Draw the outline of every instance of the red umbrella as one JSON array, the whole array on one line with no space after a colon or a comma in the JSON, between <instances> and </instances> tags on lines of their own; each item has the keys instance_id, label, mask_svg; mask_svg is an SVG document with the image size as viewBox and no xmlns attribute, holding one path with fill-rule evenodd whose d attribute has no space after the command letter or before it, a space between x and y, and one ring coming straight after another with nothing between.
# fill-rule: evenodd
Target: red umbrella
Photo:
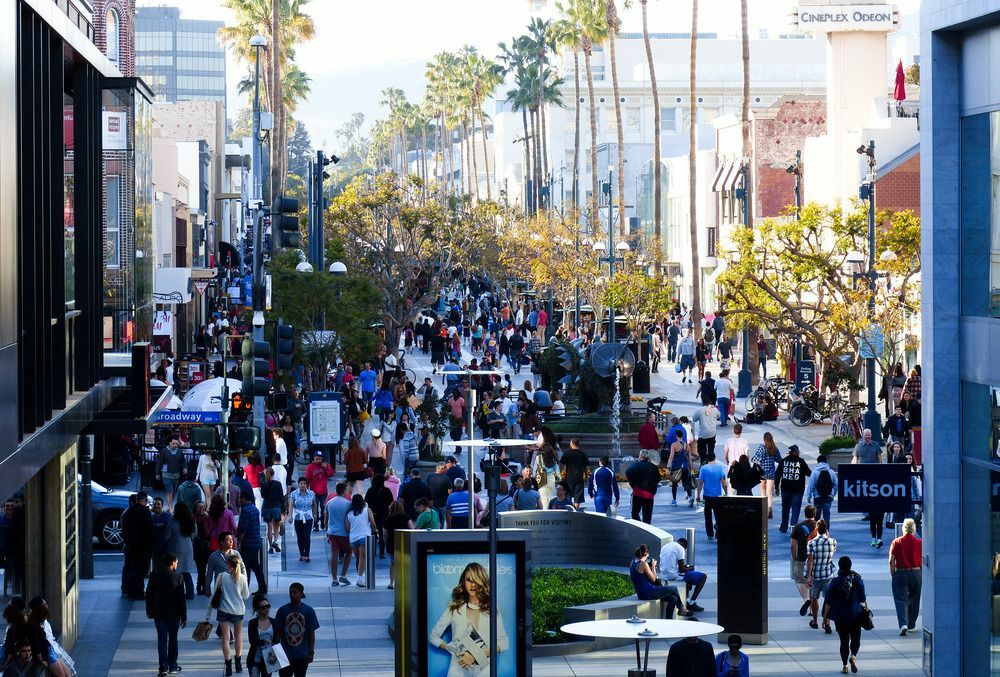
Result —
<instances>
[{"instance_id":1,"label":"red umbrella","mask_svg":"<svg viewBox=\"0 0 1000 677\"><path fill-rule=\"evenodd\" d=\"M902 61L900 60L897 65L895 77L894 96L894 100L898 101L902 101L906 100L905 87L905 76Z\"/></svg>"}]
</instances>

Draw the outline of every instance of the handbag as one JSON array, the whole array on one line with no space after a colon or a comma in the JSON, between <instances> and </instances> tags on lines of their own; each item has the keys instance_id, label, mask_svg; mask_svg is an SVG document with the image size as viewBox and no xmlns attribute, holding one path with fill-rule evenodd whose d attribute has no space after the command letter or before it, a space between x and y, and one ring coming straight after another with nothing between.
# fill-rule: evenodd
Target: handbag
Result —
<instances>
[{"instance_id":1,"label":"handbag","mask_svg":"<svg viewBox=\"0 0 1000 677\"><path fill-rule=\"evenodd\" d=\"M217 585L210 602L210 609L219 609L221 605L222 587L221 585Z\"/></svg>"},{"instance_id":2,"label":"handbag","mask_svg":"<svg viewBox=\"0 0 1000 677\"><path fill-rule=\"evenodd\" d=\"M870 631L874 629L873 613L865 602L860 603L861 610L858 615L856 620L864 630Z\"/></svg>"},{"instance_id":3,"label":"handbag","mask_svg":"<svg viewBox=\"0 0 1000 677\"><path fill-rule=\"evenodd\" d=\"M679 361L675 363L675 372L677 373L681 373L682 369L681 362Z\"/></svg>"},{"instance_id":4,"label":"handbag","mask_svg":"<svg viewBox=\"0 0 1000 677\"><path fill-rule=\"evenodd\" d=\"M208 640L211 636L213 626L209 619L211 612L211 608L210 606L206 613L205 620L199 621L196 625L192 634L193 640L199 642Z\"/></svg>"},{"instance_id":5,"label":"handbag","mask_svg":"<svg viewBox=\"0 0 1000 677\"><path fill-rule=\"evenodd\" d=\"M536 462L536 467L534 475L535 482L538 488L542 488L548 484L548 474L547 470L539 458Z\"/></svg>"}]
</instances>

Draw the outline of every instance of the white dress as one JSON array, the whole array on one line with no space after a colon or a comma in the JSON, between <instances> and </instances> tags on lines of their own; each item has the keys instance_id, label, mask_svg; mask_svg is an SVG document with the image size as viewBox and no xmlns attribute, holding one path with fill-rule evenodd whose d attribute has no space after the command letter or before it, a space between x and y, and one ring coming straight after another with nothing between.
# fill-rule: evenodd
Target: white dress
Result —
<instances>
[{"instance_id":1,"label":"white dress","mask_svg":"<svg viewBox=\"0 0 1000 677\"><path fill-rule=\"evenodd\" d=\"M451 644L458 642L458 638L465 636L470 627L467 615L467 608L465 604L452 612L447 607L429 634L429 642L434 647L440 649L440 644L443 640L443 635L450 626L451 630ZM491 674L488 662L483 666L475 665L470 669L466 669L461 666L457 657L453 652L447 677L483 677ZM501 653L509 649L509 640L505 630L502 615L497 612L497 652ZM489 637L489 615L480 613L478 623L472 628L488 645Z\"/></svg>"}]
</instances>

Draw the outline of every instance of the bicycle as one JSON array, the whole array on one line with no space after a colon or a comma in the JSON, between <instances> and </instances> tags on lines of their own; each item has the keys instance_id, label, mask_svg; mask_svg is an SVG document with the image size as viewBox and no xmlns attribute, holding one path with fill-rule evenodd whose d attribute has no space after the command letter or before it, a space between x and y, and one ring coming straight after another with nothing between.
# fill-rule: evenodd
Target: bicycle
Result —
<instances>
[{"instance_id":1,"label":"bicycle","mask_svg":"<svg viewBox=\"0 0 1000 677\"><path fill-rule=\"evenodd\" d=\"M794 387L794 383L780 377L772 377L759 384L755 390L746 398L745 403L746 411L749 413L753 411L756 403L761 397L770 397L781 410L790 411L792 404L792 400L791 395Z\"/></svg>"},{"instance_id":2,"label":"bicycle","mask_svg":"<svg viewBox=\"0 0 1000 677\"><path fill-rule=\"evenodd\" d=\"M799 427L805 427L813 423L822 421L832 416L834 412L839 406L840 397L836 392L825 398L820 396L819 392L814 386L806 386L800 392L799 396L795 398L789 412L789 417L793 424Z\"/></svg>"}]
</instances>

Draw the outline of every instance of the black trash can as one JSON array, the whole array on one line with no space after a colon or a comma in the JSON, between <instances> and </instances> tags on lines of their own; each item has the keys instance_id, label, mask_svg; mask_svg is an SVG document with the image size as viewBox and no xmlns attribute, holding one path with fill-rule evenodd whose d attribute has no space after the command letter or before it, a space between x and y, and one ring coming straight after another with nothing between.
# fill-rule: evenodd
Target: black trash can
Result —
<instances>
[{"instance_id":1,"label":"black trash can","mask_svg":"<svg viewBox=\"0 0 1000 677\"><path fill-rule=\"evenodd\" d=\"M638 361L635 366L632 376L632 392L645 394L651 392L650 377L650 370L648 364L644 361Z\"/></svg>"}]
</instances>

